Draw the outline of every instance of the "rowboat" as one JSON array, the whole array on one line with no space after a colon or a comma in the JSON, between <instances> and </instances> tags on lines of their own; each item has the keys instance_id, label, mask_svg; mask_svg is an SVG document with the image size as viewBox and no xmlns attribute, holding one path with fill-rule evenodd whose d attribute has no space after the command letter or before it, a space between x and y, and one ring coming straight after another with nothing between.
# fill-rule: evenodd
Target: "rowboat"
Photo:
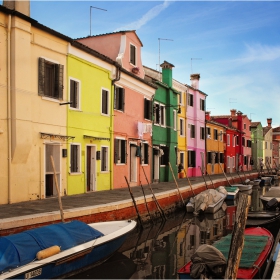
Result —
<instances>
[{"instance_id":1,"label":"rowboat","mask_svg":"<svg viewBox=\"0 0 280 280\"><path fill-rule=\"evenodd\" d=\"M257 226L265 228L270 231L273 235L275 238L277 234L278 233L280 224L279 225L280 216L280 212L278 211L268 211L262 210L264 211L249 211L247 216L246 225L247 228L252 227L257 227Z\"/></svg>"},{"instance_id":2,"label":"rowboat","mask_svg":"<svg viewBox=\"0 0 280 280\"><path fill-rule=\"evenodd\" d=\"M227 195L226 200L235 200L237 195L239 191L239 188L236 186L225 186L226 192L227 190Z\"/></svg>"},{"instance_id":3,"label":"rowboat","mask_svg":"<svg viewBox=\"0 0 280 280\"><path fill-rule=\"evenodd\" d=\"M80 221L74 221L49 225L0 238L0 279L8 279L15 278L19 279L42 278L46 279L66 277L78 272L87 268L93 267L105 261L120 248L129 232L135 228L137 222L129 220L121 221L104 222L87 224Z\"/></svg>"},{"instance_id":4,"label":"rowboat","mask_svg":"<svg viewBox=\"0 0 280 280\"><path fill-rule=\"evenodd\" d=\"M271 250L273 245L274 240L273 236L270 231L264 228L258 227L253 227L251 228L246 228L244 232L244 245L240 262L237 274L237 279L252 279L256 277L260 280L262 272L265 268L266 261ZM231 234L230 234L215 242L212 246L219 250L223 255L227 259L230 247L231 239ZM190 277L192 261L190 261L177 271L180 279L193 279ZM209 268L206 262L202 263L199 263L200 266L204 264ZM214 261L208 255L209 262ZM207 275L208 277L212 275Z\"/></svg>"},{"instance_id":5,"label":"rowboat","mask_svg":"<svg viewBox=\"0 0 280 280\"><path fill-rule=\"evenodd\" d=\"M207 213L214 213L218 211L222 206L227 196L227 192L224 187L220 187L216 189L209 189L202 192L190 199L191 200L187 203L186 208L187 212L193 212L194 214L198 214L202 212Z\"/></svg>"}]
</instances>

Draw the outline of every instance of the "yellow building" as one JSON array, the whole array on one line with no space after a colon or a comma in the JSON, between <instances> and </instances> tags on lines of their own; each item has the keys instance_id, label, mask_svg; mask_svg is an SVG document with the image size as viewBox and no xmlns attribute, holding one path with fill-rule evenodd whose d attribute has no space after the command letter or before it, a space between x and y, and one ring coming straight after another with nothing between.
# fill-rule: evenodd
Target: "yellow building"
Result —
<instances>
[{"instance_id":1,"label":"yellow building","mask_svg":"<svg viewBox=\"0 0 280 280\"><path fill-rule=\"evenodd\" d=\"M226 126L223 125L213 121L209 120L206 119L206 168L208 174L216 174L223 173L224 167L224 154L225 150L224 141L224 137L226 130Z\"/></svg>"},{"instance_id":2,"label":"yellow building","mask_svg":"<svg viewBox=\"0 0 280 280\"><path fill-rule=\"evenodd\" d=\"M99 55L90 49L86 52L79 49L80 43L75 43L75 46L69 46L68 65L68 99L71 103L68 107L68 135L75 135L75 140L68 142L68 157L67 164L68 182L67 195L83 193L90 191L109 190L112 186L112 178L113 174L111 165L113 148L112 132L113 122L112 114L113 98L113 85L112 81L115 77L116 67L110 59L106 59L102 56L103 60L97 57Z\"/></svg>"}]
</instances>

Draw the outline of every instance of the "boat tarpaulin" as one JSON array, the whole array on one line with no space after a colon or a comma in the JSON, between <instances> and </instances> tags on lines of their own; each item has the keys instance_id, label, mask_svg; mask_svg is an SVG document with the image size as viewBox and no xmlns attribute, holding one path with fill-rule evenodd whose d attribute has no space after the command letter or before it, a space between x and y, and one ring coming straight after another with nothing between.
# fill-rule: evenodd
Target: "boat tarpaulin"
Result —
<instances>
[{"instance_id":1,"label":"boat tarpaulin","mask_svg":"<svg viewBox=\"0 0 280 280\"><path fill-rule=\"evenodd\" d=\"M16 234L0 238L0 273L10 269L24 265L36 259L36 255L39 251L50 247L56 245L60 247L62 251L95 239L104 235L100 232L94 229L85 223L78 221L71 221L71 222L55 224L50 225L26 231Z\"/></svg>"}]
</instances>

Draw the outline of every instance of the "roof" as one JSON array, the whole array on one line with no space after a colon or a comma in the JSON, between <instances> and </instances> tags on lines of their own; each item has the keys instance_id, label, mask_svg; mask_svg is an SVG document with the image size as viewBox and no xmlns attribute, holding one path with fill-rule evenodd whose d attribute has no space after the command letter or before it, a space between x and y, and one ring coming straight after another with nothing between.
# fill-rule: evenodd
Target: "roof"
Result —
<instances>
[{"instance_id":1,"label":"roof","mask_svg":"<svg viewBox=\"0 0 280 280\"><path fill-rule=\"evenodd\" d=\"M280 132L280 127L275 127L277 128L273 128L273 132Z\"/></svg>"},{"instance_id":2,"label":"roof","mask_svg":"<svg viewBox=\"0 0 280 280\"><path fill-rule=\"evenodd\" d=\"M121 34L129 33L133 32L135 34L141 45L143 48L143 45L141 41L136 33L136 30L121 30L123 31L119 31L107 33L95 35L88 36L84 37L76 38L75 40L83 39L93 37L97 37L111 35L122 33Z\"/></svg>"},{"instance_id":3,"label":"roof","mask_svg":"<svg viewBox=\"0 0 280 280\"><path fill-rule=\"evenodd\" d=\"M258 128L256 127L261 124L261 122L251 122L250 126L254 128Z\"/></svg>"}]
</instances>

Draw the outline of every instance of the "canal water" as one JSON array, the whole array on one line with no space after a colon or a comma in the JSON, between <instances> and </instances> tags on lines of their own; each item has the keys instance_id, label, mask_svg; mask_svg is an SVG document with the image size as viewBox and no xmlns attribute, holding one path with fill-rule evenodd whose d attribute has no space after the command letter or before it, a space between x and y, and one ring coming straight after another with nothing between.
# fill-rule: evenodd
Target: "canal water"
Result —
<instances>
[{"instance_id":1,"label":"canal water","mask_svg":"<svg viewBox=\"0 0 280 280\"><path fill-rule=\"evenodd\" d=\"M158 221L154 224L147 224L143 230L137 228L131 232L123 246L109 260L98 266L84 272L70 277L77 279L179 279L177 272L184 264L188 262L198 247L202 244L210 244L224 236L232 232L236 210L236 204L228 201L226 210L221 209L214 214L206 214L195 217L191 214L182 211L169 215L167 221ZM259 196L265 192L266 188L253 188L251 195L250 211L258 211L264 209Z\"/></svg>"}]
</instances>

